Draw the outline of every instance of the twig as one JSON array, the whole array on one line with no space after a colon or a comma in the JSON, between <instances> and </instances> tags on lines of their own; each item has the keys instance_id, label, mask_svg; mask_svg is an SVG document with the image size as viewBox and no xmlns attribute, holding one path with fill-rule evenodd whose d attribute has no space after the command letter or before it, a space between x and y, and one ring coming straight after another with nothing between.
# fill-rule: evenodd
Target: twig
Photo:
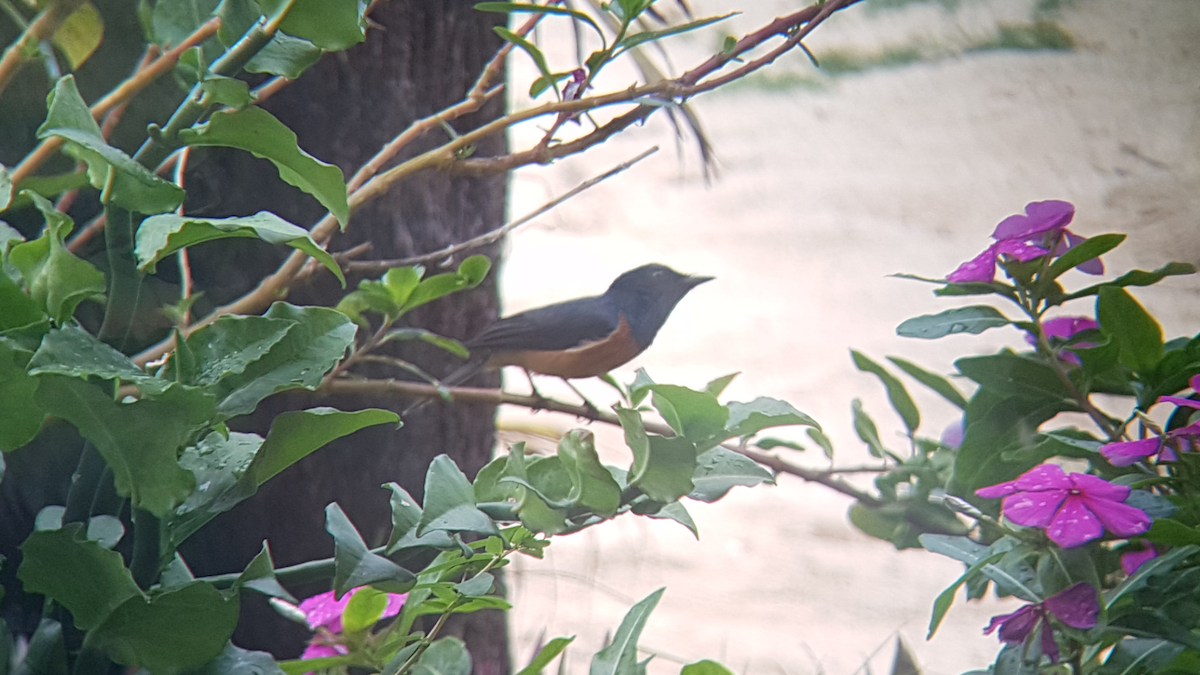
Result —
<instances>
[{"instance_id":1,"label":"twig","mask_svg":"<svg viewBox=\"0 0 1200 675\"><path fill-rule=\"evenodd\" d=\"M35 53L38 44L51 38L71 14L82 5L84 0L55 0L38 15L26 28L20 37L8 46L0 60L0 93L8 86L22 66L33 60L28 54Z\"/></svg>"},{"instance_id":2,"label":"twig","mask_svg":"<svg viewBox=\"0 0 1200 675\"><path fill-rule=\"evenodd\" d=\"M462 252L495 243L515 229L601 182L624 171L658 151L658 146L653 147L599 175L580 183L574 188L523 216L483 235L430 253L401 259L351 262L346 265L346 271L368 274L381 273L394 267L422 264L444 260Z\"/></svg>"},{"instance_id":3,"label":"twig","mask_svg":"<svg viewBox=\"0 0 1200 675\"><path fill-rule=\"evenodd\" d=\"M441 398L443 391L449 391L456 403L494 405L507 404L538 410L545 410L572 415L576 417L618 426L620 422L615 414L594 409L584 405L575 405L533 396L513 394L497 389L466 387L444 387L440 389L432 385L392 379L349 380L339 379L324 384L315 394L389 397L397 395L427 398ZM881 505L880 500L839 478L836 470L823 471L808 469L766 453L730 445L724 446L780 473L796 476L806 481L818 483L858 500L865 505L875 507ZM654 433L671 436L675 433L665 424L647 421L644 428Z\"/></svg>"},{"instance_id":4,"label":"twig","mask_svg":"<svg viewBox=\"0 0 1200 675\"><path fill-rule=\"evenodd\" d=\"M215 34L220 24L220 19L214 18L201 26L178 45L156 59L148 66L128 79L90 107L93 118L98 120L107 112L136 94L174 66L182 54ZM54 136L43 141L13 169L11 176L12 184L17 185L57 151L63 142L60 137Z\"/></svg>"}]
</instances>

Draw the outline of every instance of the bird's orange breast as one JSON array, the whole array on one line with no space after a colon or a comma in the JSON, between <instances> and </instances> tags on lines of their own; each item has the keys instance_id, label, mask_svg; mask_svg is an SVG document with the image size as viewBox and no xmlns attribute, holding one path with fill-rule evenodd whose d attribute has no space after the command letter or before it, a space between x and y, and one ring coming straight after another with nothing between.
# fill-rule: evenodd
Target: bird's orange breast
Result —
<instances>
[{"instance_id":1,"label":"bird's orange breast","mask_svg":"<svg viewBox=\"0 0 1200 675\"><path fill-rule=\"evenodd\" d=\"M627 363L644 350L633 337L632 330L626 318L622 315L616 330L605 338L562 351L497 351L489 358L488 366L494 368L509 365L520 366L531 372L567 378L583 378L601 375Z\"/></svg>"}]
</instances>

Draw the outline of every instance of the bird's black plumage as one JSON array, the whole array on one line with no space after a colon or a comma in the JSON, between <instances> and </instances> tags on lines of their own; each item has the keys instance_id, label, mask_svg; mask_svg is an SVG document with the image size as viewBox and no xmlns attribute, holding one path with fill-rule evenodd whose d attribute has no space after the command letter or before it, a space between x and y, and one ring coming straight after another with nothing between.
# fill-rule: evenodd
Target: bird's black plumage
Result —
<instances>
[{"instance_id":1,"label":"bird's black plumage","mask_svg":"<svg viewBox=\"0 0 1200 675\"><path fill-rule=\"evenodd\" d=\"M712 278L681 274L661 264L649 264L626 272L618 277L603 294L566 301L530 310L500 319L465 344L472 353L471 361L442 381L448 384L459 382L485 366L520 365L531 371L570 378L599 375L627 362L649 346L678 302L693 288Z\"/></svg>"}]
</instances>

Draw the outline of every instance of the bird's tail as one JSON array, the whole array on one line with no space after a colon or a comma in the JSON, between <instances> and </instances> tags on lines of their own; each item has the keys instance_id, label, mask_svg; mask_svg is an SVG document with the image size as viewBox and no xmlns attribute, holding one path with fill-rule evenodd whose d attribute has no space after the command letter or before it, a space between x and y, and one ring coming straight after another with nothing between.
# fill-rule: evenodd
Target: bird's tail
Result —
<instances>
[{"instance_id":1,"label":"bird's tail","mask_svg":"<svg viewBox=\"0 0 1200 675\"><path fill-rule=\"evenodd\" d=\"M471 358L445 377L439 380L440 385L449 387L460 384L481 371L486 366L489 355L481 353L477 355L473 354ZM436 399L432 398L419 400L401 411L401 418L418 410Z\"/></svg>"}]
</instances>

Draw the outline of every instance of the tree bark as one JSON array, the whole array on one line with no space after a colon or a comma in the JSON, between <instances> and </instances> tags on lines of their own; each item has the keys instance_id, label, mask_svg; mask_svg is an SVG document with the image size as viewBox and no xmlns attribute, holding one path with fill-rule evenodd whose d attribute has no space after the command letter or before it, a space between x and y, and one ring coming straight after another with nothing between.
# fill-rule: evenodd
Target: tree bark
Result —
<instances>
[{"instance_id":1,"label":"tree bark","mask_svg":"<svg viewBox=\"0 0 1200 675\"><path fill-rule=\"evenodd\" d=\"M330 55L264 105L298 134L302 148L319 158L339 165L348 176L408 124L462 99L501 43L492 30L505 17L473 10L473 1L390 0L375 7L366 42L343 53ZM397 481L420 500L426 466L434 456L446 452L471 477L490 459L494 440L493 407L439 405L427 405L405 420L403 429L373 427L321 449L266 484L256 496L219 518L186 543L182 552L197 574L231 572L244 566L267 538L278 567L333 555L332 539L323 531L324 505L338 501L370 545L383 544L391 528L386 482ZM506 177L458 177L427 172L415 175L354 214L352 226L329 247L335 252L369 240L372 257L393 258L425 253L481 234L504 223ZM315 201L280 181L271 166L240 153L214 151L195 158L189 178L189 207L215 215L244 215L266 208L296 223L313 223L322 213ZM216 253L196 251L194 270L197 284L216 303L242 291L278 263L278 251L252 243ZM411 323L460 339L475 334L496 316L498 302L494 275L479 288L442 299L411 315ZM273 613L259 597L243 597L243 616L234 641L242 647L271 650L282 658L297 656L309 632ZM443 633L463 636L473 656L475 673L498 675L509 671L504 616L497 612L456 617ZM295 394L270 398L238 428L265 434L273 417L284 410L329 405L346 411L377 406L401 412L411 401ZM345 292L328 275L288 297L291 303L333 305ZM428 346L406 347L402 355L434 373L444 374L461 360ZM465 129L501 115L503 102L497 98L476 115L459 121ZM400 161L446 140L440 130L407 148ZM476 156L501 155L507 146L503 137L492 137L476 148ZM372 377L401 377L403 373L373 368ZM497 385L498 377L493 374L475 383ZM497 260L498 247L480 251ZM204 208L205 202L219 204L220 213ZM307 595L329 588L297 589Z\"/></svg>"}]
</instances>

